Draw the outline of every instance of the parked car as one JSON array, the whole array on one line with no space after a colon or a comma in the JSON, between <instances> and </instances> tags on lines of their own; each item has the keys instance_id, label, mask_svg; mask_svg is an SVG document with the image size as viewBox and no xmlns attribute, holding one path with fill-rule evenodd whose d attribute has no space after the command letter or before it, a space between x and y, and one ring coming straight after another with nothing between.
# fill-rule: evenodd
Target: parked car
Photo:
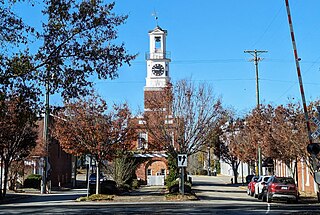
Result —
<instances>
[{"instance_id":1,"label":"parked car","mask_svg":"<svg viewBox=\"0 0 320 215\"><path fill-rule=\"evenodd\" d=\"M291 177L281 177L273 176L268 180L267 184L263 190L263 194L262 199L263 201L267 201L269 203L273 200L275 199L282 200L297 202L299 197L297 187L293 178Z\"/></svg>"},{"instance_id":2,"label":"parked car","mask_svg":"<svg viewBox=\"0 0 320 215\"><path fill-rule=\"evenodd\" d=\"M115 181L111 180L105 180L100 183L100 187L101 189L100 194L118 194L120 192ZM96 191L96 182L89 184L89 191L90 195L95 193Z\"/></svg>"},{"instance_id":3,"label":"parked car","mask_svg":"<svg viewBox=\"0 0 320 215\"><path fill-rule=\"evenodd\" d=\"M91 173L89 177L89 183L92 184L96 184L96 173ZM104 176L101 172L100 175L100 182L102 182L106 180L106 176Z\"/></svg>"},{"instance_id":4,"label":"parked car","mask_svg":"<svg viewBox=\"0 0 320 215\"><path fill-rule=\"evenodd\" d=\"M252 179L255 175L247 175L246 178L246 183L250 183Z\"/></svg>"},{"instance_id":5,"label":"parked car","mask_svg":"<svg viewBox=\"0 0 320 215\"><path fill-rule=\"evenodd\" d=\"M260 199L262 198L262 192L263 188L266 184L266 183L270 177L271 176L260 176L255 185L254 186L254 197Z\"/></svg>"},{"instance_id":6,"label":"parked car","mask_svg":"<svg viewBox=\"0 0 320 215\"><path fill-rule=\"evenodd\" d=\"M258 176L253 176L247 187L247 194L251 196L255 195L254 194L255 189L254 189L255 187L254 186L259 178Z\"/></svg>"}]
</instances>

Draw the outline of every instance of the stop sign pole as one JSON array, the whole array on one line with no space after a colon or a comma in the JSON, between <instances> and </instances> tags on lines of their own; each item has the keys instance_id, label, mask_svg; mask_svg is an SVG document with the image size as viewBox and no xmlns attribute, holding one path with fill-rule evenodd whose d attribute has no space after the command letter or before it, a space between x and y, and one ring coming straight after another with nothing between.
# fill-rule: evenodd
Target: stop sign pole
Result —
<instances>
[{"instance_id":1,"label":"stop sign pole","mask_svg":"<svg viewBox=\"0 0 320 215\"><path fill-rule=\"evenodd\" d=\"M187 154L178 154L178 158L177 160L178 164L178 167L182 168L181 169L181 170L180 191L181 194L184 195L184 168L187 167Z\"/></svg>"}]
</instances>

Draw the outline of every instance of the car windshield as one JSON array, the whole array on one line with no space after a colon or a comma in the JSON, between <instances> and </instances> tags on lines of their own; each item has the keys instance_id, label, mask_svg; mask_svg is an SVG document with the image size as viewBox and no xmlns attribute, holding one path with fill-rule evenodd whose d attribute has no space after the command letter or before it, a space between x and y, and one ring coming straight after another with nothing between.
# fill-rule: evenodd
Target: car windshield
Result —
<instances>
[{"instance_id":1,"label":"car windshield","mask_svg":"<svg viewBox=\"0 0 320 215\"><path fill-rule=\"evenodd\" d=\"M275 183L290 184L295 184L295 182L293 178L283 177L278 177L280 178L275 178L275 182L274 180Z\"/></svg>"},{"instance_id":2,"label":"car windshield","mask_svg":"<svg viewBox=\"0 0 320 215\"><path fill-rule=\"evenodd\" d=\"M266 177L262 180L265 182L267 182L270 177Z\"/></svg>"},{"instance_id":3,"label":"car windshield","mask_svg":"<svg viewBox=\"0 0 320 215\"><path fill-rule=\"evenodd\" d=\"M90 176L90 180L96 180L96 173L92 173ZM104 176L101 172L100 175L100 180L104 178Z\"/></svg>"}]
</instances>

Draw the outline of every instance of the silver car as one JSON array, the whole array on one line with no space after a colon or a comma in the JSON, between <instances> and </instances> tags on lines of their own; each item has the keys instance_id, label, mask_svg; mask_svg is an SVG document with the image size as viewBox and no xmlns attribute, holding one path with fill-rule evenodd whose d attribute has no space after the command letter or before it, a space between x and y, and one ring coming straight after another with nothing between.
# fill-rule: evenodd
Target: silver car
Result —
<instances>
[{"instance_id":1,"label":"silver car","mask_svg":"<svg viewBox=\"0 0 320 215\"><path fill-rule=\"evenodd\" d=\"M255 183L255 188L254 197L260 199L262 198L262 194L264 194L262 192L263 188L268 180L271 176L260 176L256 184Z\"/></svg>"}]
</instances>

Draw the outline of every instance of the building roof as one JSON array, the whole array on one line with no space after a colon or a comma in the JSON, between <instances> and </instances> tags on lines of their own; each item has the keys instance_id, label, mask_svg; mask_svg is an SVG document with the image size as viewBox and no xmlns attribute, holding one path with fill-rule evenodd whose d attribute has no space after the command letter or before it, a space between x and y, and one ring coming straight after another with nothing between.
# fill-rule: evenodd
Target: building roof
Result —
<instances>
[{"instance_id":1,"label":"building roof","mask_svg":"<svg viewBox=\"0 0 320 215\"><path fill-rule=\"evenodd\" d=\"M160 26L157 25L155 29L149 31L149 33L155 32L158 31L158 32L161 31L165 33L166 34L167 34L167 30L163 30Z\"/></svg>"}]
</instances>

